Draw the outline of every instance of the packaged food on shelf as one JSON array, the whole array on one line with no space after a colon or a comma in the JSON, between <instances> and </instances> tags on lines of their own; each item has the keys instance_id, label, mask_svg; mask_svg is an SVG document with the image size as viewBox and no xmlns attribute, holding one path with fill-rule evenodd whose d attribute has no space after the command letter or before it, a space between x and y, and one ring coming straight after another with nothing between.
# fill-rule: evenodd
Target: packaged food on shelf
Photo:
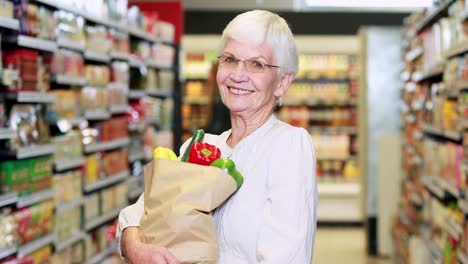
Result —
<instances>
[{"instance_id":1,"label":"packaged food on shelf","mask_svg":"<svg viewBox=\"0 0 468 264\"><path fill-rule=\"evenodd\" d=\"M3 97L0 97L0 128L4 128L6 124L6 113L5 102L3 101Z\"/></svg>"},{"instance_id":2,"label":"packaged food on shelf","mask_svg":"<svg viewBox=\"0 0 468 264\"><path fill-rule=\"evenodd\" d=\"M84 48L86 44L86 38L85 34L84 29L85 22L83 17L74 14L63 10L58 10L54 12L54 17L55 15L57 21L56 34L56 39L58 43L68 43L79 46Z\"/></svg>"},{"instance_id":3,"label":"packaged food on shelf","mask_svg":"<svg viewBox=\"0 0 468 264\"><path fill-rule=\"evenodd\" d=\"M7 249L16 246L18 242L18 238L17 231L18 224L15 219L14 216L9 208L5 208L7 209L2 209L0 212L0 251L2 251L2 249Z\"/></svg>"},{"instance_id":4,"label":"packaged food on shelf","mask_svg":"<svg viewBox=\"0 0 468 264\"><path fill-rule=\"evenodd\" d=\"M112 45L111 50L116 52L120 52L128 54L130 51L130 42L128 34L117 30L113 28L111 28L110 30L109 28L109 33L112 39Z\"/></svg>"},{"instance_id":5,"label":"packaged food on shelf","mask_svg":"<svg viewBox=\"0 0 468 264\"><path fill-rule=\"evenodd\" d=\"M101 203L102 213L104 214L123 207L128 203L128 185L125 183L121 184L119 184L115 186L105 189L101 191Z\"/></svg>"},{"instance_id":6,"label":"packaged food on shelf","mask_svg":"<svg viewBox=\"0 0 468 264\"><path fill-rule=\"evenodd\" d=\"M84 245L82 241L79 241L71 246L60 251L55 250L53 255L51 258L50 262L55 264L56 263L84 263Z\"/></svg>"},{"instance_id":7,"label":"packaged food on shelf","mask_svg":"<svg viewBox=\"0 0 468 264\"><path fill-rule=\"evenodd\" d=\"M96 182L101 178L105 177L103 169L102 157L102 153L96 153L86 156L86 160L84 168L84 184L90 184Z\"/></svg>"},{"instance_id":8,"label":"packaged food on shelf","mask_svg":"<svg viewBox=\"0 0 468 264\"><path fill-rule=\"evenodd\" d=\"M53 229L53 213L54 203L51 201L46 201L27 207L23 208L15 212L14 216L18 224L18 228L17 230L20 244L24 244L46 235L52 233Z\"/></svg>"},{"instance_id":9,"label":"packaged food on shelf","mask_svg":"<svg viewBox=\"0 0 468 264\"><path fill-rule=\"evenodd\" d=\"M57 118L57 119L64 118L72 118L80 116L80 106L79 102L80 96L79 92L75 90L64 90L54 89L52 92L55 96L56 99L53 105L53 110Z\"/></svg>"},{"instance_id":10,"label":"packaged food on shelf","mask_svg":"<svg viewBox=\"0 0 468 264\"><path fill-rule=\"evenodd\" d=\"M164 21L160 20L156 22L156 32L157 32L156 36L161 39L170 42L174 42L175 40L175 26L171 23Z\"/></svg>"},{"instance_id":11,"label":"packaged food on shelf","mask_svg":"<svg viewBox=\"0 0 468 264\"><path fill-rule=\"evenodd\" d=\"M172 90L174 90L174 81L175 77L174 72L170 71L159 70L157 79L158 87L158 88Z\"/></svg>"},{"instance_id":12,"label":"packaged food on shelf","mask_svg":"<svg viewBox=\"0 0 468 264\"><path fill-rule=\"evenodd\" d=\"M109 102L108 102L110 106L115 105L126 105L128 101L127 97L128 89L127 87L113 86L115 87L110 87L107 89L108 91Z\"/></svg>"},{"instance_id":13,"label":"packaged food on shelf","mask_svg":"<svg viewBox=\"0 0 468 264\"><path fill-rule=\"evenodd\" d=\"M19 20L19 26L20 24L19 32L20 34L38 38L42 39L51 40L55 39L55 32L57 21L53 14L52 10L42 5L38 5L27 1L15 1L14 14L15 18Z\"/></svg>"},{"instance_id":14,"label":"packaged food on shelf","mask_svg":"<svg viewBox=\"0 0 468 264\"><path fill-rule=\"evenodd\" d=\"M26 90L33 91L37 90L38 76L38 71L39 67L38 62L38 52L33 50L16 48L18 49L9 50L7 53L2 53L3 57L2 60L4 68L8 68L17 71L18 75L17 81L13 82L8 88L9 91L19 91Z\"/></svg>"},{"instance_id":15,"label":"packaged food on shelf","mask_svg":"<svg viewBox=\"0 0 468 264\"><path fill-rule=\"evenodd\" d=\"M173 65L174 61L175 52L175 48L169 45L164 44L160 43L155 43L151 45L150 56L150 62L155 63L160 66L170 67Z\"/></svg>"},{"instance_id":16,"label":"packaged food on shelf","mask_svg":"<svg viewBox=\"0 0 468 264\"><path fill-rule=\"evenodd\" d=\"M128 162L121 162L124 161L128 161L128 152L125 148L121 150L113 151L104 153L102 156L103 161L103 171L107 177L115 175L120 172L125 171L129 169L128 164Z\"/></svg>"},{"instance_id":17,"label":"packaged food on shelf","mask_svg":"<svg viewBox=\"0 0 468 264\"><path fill-rule=\"evenodd\" d=\"M1 0L0 3L0 16L2 17L9 18L13 18L14 12L14 5L12 2L5 0Z\"/></svg>"},{"instance_id":18,"label":"packaged food on shelf","mask_svg":"<svg viewBox=\"0 0 468 264\"><path fill-rule=\"evenodd\" d=\"M84 207L84 221L88 221L92 220L96 218L100 215L100 200L99 195L101 195L97 192L89 195L86 195Z\"/></svg>"},{"instance_id":19,"label":"packaged food on shelf","mask_svg":"<svg viewBox=\"0 0 468 264\"><path fill-rule=\"evenodd\" d=\"M85 110L98 109L105 109L108 107L109 93L107 89L87 86L87 87L82 88L80 92L80 104L81 112L83 113L87 111Z\"/></svg>"},{"instance_id":20,"label":"packaged food on shelf","mask_svg":"<svg viewBox=\"0 0 468 264\"><path fill-rule=\"evenodd\" d=\"M81 207L72 207L60 211L55 213L54 230L54 234L56 239L60 244L60 242L70 238L74 235L78 234L81 230Z\"/></svg>"},{"instance_id":21,"label":"packaged food on shelf","mask_svg":"<svg viewBox=\"0 0 468 264\"><path fill-rule=\"evenodd\" d=\"M32 193L37 192L43 190L50 189L52 186L52 177L53 159L51 156L43 157L28 159L29 166L28 179L28 191Z\"/></svg>"},{"instance_id":22,"label":"packaged food on shelf","mask_svg":"<svg viewBox=\"0 0 468 264\"><path fill-rule=\"evenodd\" d=\"M112 83L124 84L123 85L128 87L130 79L129 66L127 62L118 61L114 61L111 63L110 70L110 79Z\"/></svg>"},{"instance_id":23,"label":"packaged food on shelf","mask_svg":"<svg viewBox=\"0 0 468 264\"><path fill-rule=\"evenodd\" d=\"M113 234L115 234L116 224L108 224L97 228L89 233L86 237L85 242L85 258L88 259L99 253L104 251L104 250L108 249L114 240Z\"/></svg>"},{"instance_id":24,"label":"packaged food on shelf","mask_svg":"<svg viewBox=\"0 0 468 264\"><path fill-rule=\"evenodd\" d=\"M131 46L131 51L132 55L136 56L141 59L145 60L149 60L147 59L151 58L151 46L148 42L144 41L139 41L135 43L132 43Z\"/></svg>"},{"instance_id":25,"label":"packaged food on shelf","mask_svg":"<svg viewBox=\"0 0 468 264\"><path fill-rule=\"evenodd\" d=\"M112 44L112 40L109 36L106 27L102 26L92 26L86 25L85 27L86 39L86 48L90 50L102 53L107 53L111 50Z\"/></svg>"},{"instance_id":26,"label":"packaged food on shelf","mask_svg":"<svg viewBox=\"0 0 468 264\"><path fill-rule=\"evenodd\" d=\"M14 104L11 109L8 122L11 129L15 131L16 136L9 141L9 149L16 149L20 147L49 142L50 139L49 134L49 129L42 115L42 110L39 105L21 104Z\"/></svg>"},{"instance_id":27,"label":"packaged food on shelf","mask_svg":"<svg viewBox=\"0 0 468 264\"><path fill-rule=\"evenodd\" d=\"M89 64L85 66L85 75L87 82L89 86L106 87L110 80L110 71L108 66L92 65Z\"/></svg>"},{"instance_id":28,"label":"packaged food on shelf","mask_svg":"<svg viewBox=\"0 0 468 264\"><path fill-rule=\"evenodd\" d=\"M79 199L82 195L82 184L83 174L81 170L74 170L54 175L53 180L53 185L55 200L55 202L58 206L62 203L73 201Z\"/></svg>"},{"instance_id":29,"label":"packaged food on shelf","mask_svg":"<svg viewBox=\"0 0 468 264\"><path fill-rule=\"evenodd\" d=\"M54 74L63 74L69 76L82 77L84 74L84 60L82 55L78 52L73 51L65 49L58 49L53 55L52 59L51 68L51 72Z\"/></svg>"},{"instance_id":30,"label":"packaged food on shelf","mask_svg":"<svg viewBox=\"0 0 468 264\"><path fill-rule=\"evenodd\" d=\"M22 196L28 193L28 185L29 161L27 160L19 160L17 161L5 161L0 163L1 173L1 193L6 193L14 191L14 192L18 192L18 195Z\"/></svg>"}]
</instances>

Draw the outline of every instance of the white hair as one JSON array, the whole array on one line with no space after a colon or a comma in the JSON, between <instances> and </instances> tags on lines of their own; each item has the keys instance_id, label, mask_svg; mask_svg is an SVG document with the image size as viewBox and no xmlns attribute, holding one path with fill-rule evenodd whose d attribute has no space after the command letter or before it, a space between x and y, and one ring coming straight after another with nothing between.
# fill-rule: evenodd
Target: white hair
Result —
<instances>
[{"instance_id":1,"label":"white hair","mask_svg":"<svg viewBox=\"0 0 468 264\"><path fill-rule=\"evenodd\" d=\"M237 15L226 27L223 32L219 48L219 54L221 54L228 40L233 39L239 42L255 46L261 45L264 43L273 51L273 55L280 67L280 75L288 73L297 74L298 70L298 50L291 31L286 21L278 15L268 11L262 10L253 10Z\"/></svg>"}]
</instances>

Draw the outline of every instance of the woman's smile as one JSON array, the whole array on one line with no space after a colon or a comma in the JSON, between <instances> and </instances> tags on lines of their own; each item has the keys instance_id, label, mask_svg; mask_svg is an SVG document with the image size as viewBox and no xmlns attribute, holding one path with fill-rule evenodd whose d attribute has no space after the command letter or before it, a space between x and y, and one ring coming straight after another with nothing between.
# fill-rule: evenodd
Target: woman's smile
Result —
<instances>
[{"instance_id":1,"label":"woman's smile","mask_svg":"<svg viewBox=\"0 0 468 264\"><path fill-rule=\"evenodd\" d=\"M227 86L228 89L232 94L237 95L245 95L253 93L253 91L248 90L244 89L231 86Z\"/></svg>"}]
</instances>

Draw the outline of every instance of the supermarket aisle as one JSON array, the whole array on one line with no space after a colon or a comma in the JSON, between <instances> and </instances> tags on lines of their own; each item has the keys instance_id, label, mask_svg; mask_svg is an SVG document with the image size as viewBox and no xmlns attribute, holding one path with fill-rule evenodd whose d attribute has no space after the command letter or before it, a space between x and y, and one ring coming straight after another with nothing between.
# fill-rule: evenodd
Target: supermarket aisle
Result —
<instances>
[{"instance_id":1,"label":"supermarket aisle","mask_svg":"<svg viewBox=\"0 0 468 264\"><path fill-rule=\"evenodd\" d=\"M365 244L365 233L363 228L348 228L326 227L321 227L317 230L313 264L390 264L394 264L394 262L388 259L376 258L368 258L366 253Z\"/></svg>"}]
</instances>

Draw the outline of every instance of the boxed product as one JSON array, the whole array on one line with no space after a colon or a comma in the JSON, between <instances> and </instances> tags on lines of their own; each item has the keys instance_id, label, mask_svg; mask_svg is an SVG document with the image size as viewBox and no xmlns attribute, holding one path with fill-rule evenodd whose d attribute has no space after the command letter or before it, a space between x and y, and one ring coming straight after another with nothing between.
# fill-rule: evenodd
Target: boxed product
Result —
<instances>
[{"instance_id":1,"label":"boxed product","mask_svg":"<svg viewBox=\"0 0 468 264\"><path fill-rule=\"evenodd\" d=\"M110 79L113 83L117 83L122 84L127 87L128 87L130 77L129 70L129 66L127 62L115 61L111 63L111 68L110 75L111 73Z\"/></svg>"},{"instance_id":2,"label":"boxed product","mask_svg":"<svg viewBox=\"0 0 468 264\"><path fill-rule=\"evenodd\" d=\"M26 258L32 259L32 260L31 264L39 264L48 263L50 259L52 256L52 249L50 245L48 245L26 256Z\"/></svg>"},{"instance_id":3,"label":"boxed product","mask_svg":"<svg viewBox=\"0 0 468 264\"><path fill-rule=\"evenodd\" d=\"M109 33L112 39L112 45L111 50L116 52L120 52L128 54L130 51L130 42L129 37L127 33L124 33L114 29L115 28L111 28L110 30L109 28Z\"/></svg>"},{"instance_id":4,"label":"boxed product","mask_svg":"<svg viewBox=\"0 0 468 264\"><path fill-rule=\"evenodd\" d=\"M57 116L57 118L71 118L79 116L79 97L80 97L78 92L73 90L54 90L53 93L56 99L53 105L53 109Z\"/></svg>"},{"instance_id":5,"label":"boxed product","mask_svg":"<svg viewBox=\"0 0 468 264\"><path fill-rule=\"evenodd\" d=\"M55 224L54 229L55 237L57 241L63 241L71 237L75 234L81 231L81 207L77 206L77 207L68 208L55 213Z\"/></svg>"},{"instance_id":6,"label":"boxed product","mask_svg":"<svg viewBox=\"0 0 468 264\"><path fill-rule=\"evenodd\" d=\"M83 57L80 53L73 51L65 49L58 49L53 55L51 59L51 72L55 74L63 74L69 76L73 76L82 77L84 74L84 61Z\"/></svg>"},{"instance_id":7,"label":"boxed product","mask_svg":"<svg viewBox=\"0 0 468 264\"><path fill-rule=\"evenodd\" d=\"M58 204L65 202L72 201L78 199L82 196L82 180L83 176L81 170L74 170L63 173L54 175L53 179L53 183L55 198L55 203Z\"/></svg>"},{"instance_id":8,"label":"boxed product","mask_svg":"<svg viewBox=\"0 0 468 264\"><path fill-rule=\"evenodd\" d=\"M18 79L14 86L9 87L9 91L13 91L28 90L33 91L37 90L38 78L39 64L38 66L39 57L38 52L33 50L27 49L13 49L3 54L3 67L15 70L18 72Z\"/></svg>"},{"instance_id":9,"label":"boxed product","mask_svg":"<svg viewBox=\"0 0 468 264\"><path fill-rule=\"evenodd\" d=\"M94 194L87 195L85 199L84 210L84 217L85 221L89 221L96 218L97 217L101 214L100 211L100 200L99 193L92 193Z\"/></svg>"},{"instance_id":10,"label":"boxed product","mask_svg":"<svg viewBox=\"0 0 468 264\"><path fill-rule=\"evenodd\" d=\"M24 244L51 233L53 225L53 213L54 203L51 201L47 201L28 207L23 208L16 212L14 214L16 221L18 224L18 228L17 230L20 244Z\"/></svg>"},{"instance_id":11,"label":"boxed product","mask_svg":"<svg viewBox=\"0 0 468 264\"><path fill-rule=\"evenodd\" d=\"M150 60L158 65L163 66L170 67L172 66L174 62L175 52L175 48L171 46L165 44L157 43L156 43L151 46L151 58Z\"/></svg>"},{"instance_id":12,"label":"boxed product","mask_svg":"<svg viewBox=\"0 0 468 264\"><path fill-rule=\"evenodd\" d=\"M5 193L13 191L18 192L19 197L29 193L28 183L29 165L29 160L18 160L16 161L7 161L0 163L1 175L0 179L1 185L1 193Z\"/></svg>"},{"instance_id":13,"label":"boxed product","mask_svg":"<svg viewBox=\"0 0 468 264\"><path fill-rule=\"evenodd\" d=\"M67 133L66 134L54 137L55 152L54 153L55 157L59 160L69 158L78 158L82 156L82 147L80 134L76 131L72 130Z\"/></svg>"},{"instance_id":14,"label":"boxed product","mask_svg":"<svg viewBox=\"0 0 468 264\"><path fill-rule=\"evenodd\" d=\"M28 183L28 190L33 193L39 191L51 188L52 186L52 176L53 158L49 156L45 157L30 159L28 159L29 164Z\"/></svg>"},{"instance_id":15,"label":"boxed product","mask_svg":"<svg viewBox=\"0 0 468 264\"><path fill-rule=\"evenodd\" d=\"M0 213L0 250L10 248L14 246L18 243L18 238L16 230L17 230L17 223L11 211L11 210L4 208Z\"/></svg>"},{"instance_id":16,"label":"boxed product","mask_svg":"<svg viewBox=\"0 0 468 264\"><path fill-rule=\"evenodd\" d=\"M108 104L108 93L107 89L104 89L92 87L85 87L81 89L80 102L81 111L83 112L87 110L94 109L103 109L107 108Z\"/></svg>"},{"instance_id":17,"label":"boxed product","mask_svg":"<svg viewBox=\"0 0 468 264\"><path fill-rule=\"evenodd\" d=\"M85 177L84 180L84 184L89 184L93 183L97 181L101 178L104 177L104 172L102 163L102 154L100 153L94 153L94 154L86 156L86 160L84 169L84 173Z\"/></svg>"},{"instance_id":18,"label":"boxed product","mask_svg":"<svg viewBox=\"0 0 468 264\"><path fill-rule=\"evenodd\" d=\"M108 37L108 35L106 27L102 26L85 26L86 36L87 40L86 45L87 49L92 50L98 52L106 53L110 51L111 49L112 41L113 40Z\"/></svg>"},{"instance_id":19,"label":"boxed product","mask_svg":"<svg viewBox=\"0 0 468 264\"><path fill-rule=\"evenodd\" d=\"M91 65L86 65L85 68L85 74L88 85L93 86L102 87L106 87L110 80L110 72L109 67L105 66Z\"/></svg>"},{"instance_id":20,"label":"boxed product","mask_svg":"<svg viewBox=\"0 0 468 264\"><path fill-rule=\"evenodd\" d=\"M86 39L84 31L84 21L83 17L77 16L75 14L61 10L57 10L54 14L58 23L56 33L56 38L58 43L65 43L63 42L72 43L84 47L86 43Z\"/></svg>"},{"instance_id":21,"label":"boxed product","mask_svg":"<svg viewBox=\"0 0 468 264\"><path fill-rule=\"evenodd\" d=\"M4 0L0 0L0 16L2 17L9 18L13 18L14 12L14 5L10 1Z\"/></svg>"}]
</instances>

